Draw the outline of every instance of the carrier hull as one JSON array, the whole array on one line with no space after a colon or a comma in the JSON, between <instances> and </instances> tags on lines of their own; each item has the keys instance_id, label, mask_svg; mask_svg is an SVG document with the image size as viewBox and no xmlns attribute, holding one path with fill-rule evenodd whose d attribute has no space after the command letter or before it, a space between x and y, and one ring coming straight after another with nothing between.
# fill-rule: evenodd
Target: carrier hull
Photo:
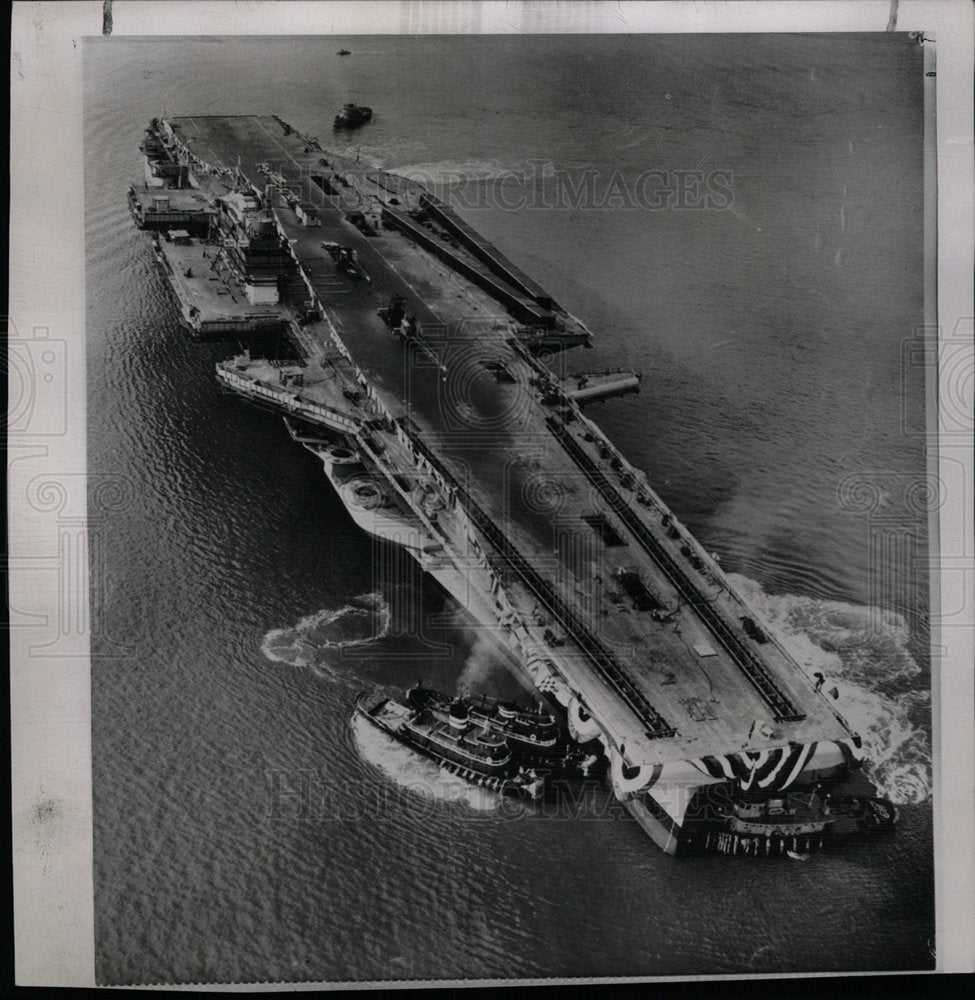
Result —
<instances>
[{"instance_id":1,"label":"carrier hull","mask_svg":"<svg viewBox=\"0 0 975 1000\"><path fill-rule=\"evenodd\" d=\"M809 677L754 608L636 468L582 409L590 402L640 388L637 373L557 373L544 359L590 342L591 332L454 211L415 181L329 153L276 118L232 118L180 118L153 122L147 147L152 176L196 186L217 209L216 237L181 250L156 243L171 284L197 333L226 323L245 334L279 321L287 331L298 361L240 354L217 365L216 376L226 388L285 415L291 437L321 459L325 474L358 527L408 553L507 652L526 684L560 710L574 742L600 755L614 794L667 854L729 841L737 854L743 838L800 836L828 842L867 828L888 828L871 807L851 824L839 820L825 796L830 787L860 776L861 741L821 682ZM728 812L710 810L722 798Z\"/></svg>"}]
</instances>

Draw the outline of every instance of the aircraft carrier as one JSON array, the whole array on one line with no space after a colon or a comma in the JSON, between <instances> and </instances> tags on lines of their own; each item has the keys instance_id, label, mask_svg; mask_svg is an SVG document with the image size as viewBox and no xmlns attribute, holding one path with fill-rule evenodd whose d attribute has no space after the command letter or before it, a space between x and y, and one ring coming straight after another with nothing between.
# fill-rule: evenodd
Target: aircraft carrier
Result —
<instances>
[{"instance_id":1,"label":"aircraft carrier","mask_svg":"<svg viewBox=\"0 0 975 1000\"><path fill-rule=\"evenodd\" d=\"M155 118L143 138L145 177L128 191L136 224L150 231L190 335L219 339L278 330L292 344L287 358L252 346L216 366L216 377L227 388L282 413L291 437L321 459L324 471L358 526L403 548L515 657L531 686L562 710L573 739L606 755L612 790L663 850L709 849L739 854L801 854L848 835L891 825L896 815L862 774L860 743L822 680L809 677L647 482L583 410L589 402L639 389L638 373L569 371L568 350L590 344L591 332L429 189L398 175L326 151L275 116Z\"/></svg>"}]
</instances>

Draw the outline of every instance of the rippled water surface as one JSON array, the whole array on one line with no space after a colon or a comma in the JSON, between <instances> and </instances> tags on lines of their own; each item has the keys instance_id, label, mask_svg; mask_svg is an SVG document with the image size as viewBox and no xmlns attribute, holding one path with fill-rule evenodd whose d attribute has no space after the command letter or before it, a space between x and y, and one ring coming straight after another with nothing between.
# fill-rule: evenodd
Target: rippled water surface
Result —
<instances>
[{"instance_id":1,"label":"rippled water surface","mask_svg":"<svg viewBox=\"0 0 975 1000\"><path fill-rule=\"evenodd\" d=\"M921 57L903 35L804 37L377 37L345 40L354 55L336 59L337 39L94 40L86 53L85 159L87 200L89 467L93 487L109 481L124 500L103 514L92 489L94 607L101 627L92 665L97 973L103 982L586 976L929 967L933 929L926 581L920 572L927 536L915 485L925 466L920 440L902 432L922 419L920 371L902 371L902 344L921 321ZM212 367L233 345L193 345L179 331L174 303L125 207L125 186L141 176L140 133L154 114L275 114L330 145L332 116L345 99L373 106L376 119L341 146L449 188L470 220L596 332L595 351L570 355L569 366L632 366L645 372L641 395L596 406L592 413L765 613L807 669L826 671L867 744L878 784L903 806L901 830L873 847L794 863L665 858L600 788L586 792L573 819L498 800L460 784L350 720L355 693L423 678L434 686L516 692L502 658L433 583L415 578L351 523L311 455L289 441L280 419L219 393ZM635 185L647 171L725 171L732 197L713 210L652 210L619 202L542 208L563 178ZM498 205L499 178L514 207Z\"/></svg>"}]
</instances>

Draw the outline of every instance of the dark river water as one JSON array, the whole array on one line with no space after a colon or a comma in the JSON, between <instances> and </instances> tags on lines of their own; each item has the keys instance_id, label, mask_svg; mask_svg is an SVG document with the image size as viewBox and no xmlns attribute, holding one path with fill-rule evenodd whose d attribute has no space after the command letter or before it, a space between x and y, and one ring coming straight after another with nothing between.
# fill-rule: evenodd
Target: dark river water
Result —
<instances>
[{"instance_id":1,"label":"dark river water","mask_svg":"<svg viewBox=\"0 0 975 1000\"><path fill-rule=\"evenodd\" d=\"M902 35L868 36L386 37L87 41L85 73L89 455L93 564L93 736L97 974L102 983L708 974L926 968L932 966L933 911L926 516L923 505L922 372L902 366L903 346L922 319L922 71L920 51ZM355 692L414 681L511 693L516 686L502 660L435 584L414 574L353 525L312 457L289 440L280 419L218 392L212 366L235 346L191 344L179 330L174 302L125 206L126 185L141 177L140 134L156 114L274 114L332 146L331 118L346 99L373 107L375 119L336 148L446 187L462 214L595 331L595 350L571 354L568 365L633 367L644 372L642 393L594 407L591 413L739 583L809 670L823 670L840 691L840 709L863 734L875 781L903 807L895 837L803 863L664 857L602 788L590 791L571 818L477 794L350 721Z\"/></svg>"}]
</instances>

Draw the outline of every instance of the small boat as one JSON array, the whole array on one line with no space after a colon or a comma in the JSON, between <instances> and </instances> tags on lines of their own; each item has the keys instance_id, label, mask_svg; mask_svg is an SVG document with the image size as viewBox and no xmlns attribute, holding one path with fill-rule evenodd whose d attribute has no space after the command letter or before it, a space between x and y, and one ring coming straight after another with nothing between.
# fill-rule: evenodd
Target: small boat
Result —
<instances>
[{"instance_id":1,"label":"small boat","mask_svg":"<svg viewBox=\"0 0 975 1000\"><path fill-rule=\"evenodd\" d=\"M538 799L544 788L544 778L515 759L505 737L473 721L461 705L455 703L447 715L424 708L418 709L389 697L370 700L361 693L356 700L355 709L358 714L395 739L435 762L442 768L470 782L500 793Z\"/></svg>"},{"instance_id":2,"label":"small boat","mask_svg":"<svg viewBox=\"0 0 975 1000\"><path fill-rule=\"evenodd\" d=\"M341 56L345 56L351 54L351 51L344 48L338 50L337 55Z\"/></svg>"},{"instance_id":3,"label":"small boat","mask_svg":"<svg viewBox=\"0 0 975 1000\"><path fill-rule=\"evenodd\" d=\"M353 128L363 124L371 119L373 114L372 109L367 107L359 106L353 103L346 103L343 107L339 114L334 118L333 129Z\"/></svg>"}]
</instances>

